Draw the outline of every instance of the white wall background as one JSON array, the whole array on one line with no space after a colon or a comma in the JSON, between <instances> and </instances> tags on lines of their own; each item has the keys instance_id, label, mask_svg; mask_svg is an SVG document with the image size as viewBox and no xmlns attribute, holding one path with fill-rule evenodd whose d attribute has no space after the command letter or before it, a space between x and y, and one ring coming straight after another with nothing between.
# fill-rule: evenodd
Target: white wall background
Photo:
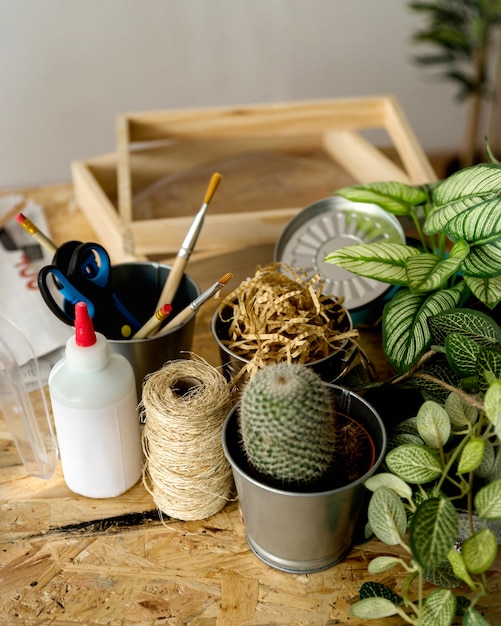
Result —
<instances>
[{"instance_id":1,"label":"white wall background","mask_svg":"<svg viewBox=\"0 0 501 626\"><path fill-rule=\"evenodd\" d=\"M418 51L411 43L411 36L422 22L408 9L406 0L0 0L0 188L40 184L70 180L70 161L115 150L115 117L118 112L188 107L258 103L392 93L398 97L423 147L428 151L460 147L463 135L464 107L455 103L453 85L433 81L425 71L412 65L412 55Z\"/></svg>"}]
</instances>

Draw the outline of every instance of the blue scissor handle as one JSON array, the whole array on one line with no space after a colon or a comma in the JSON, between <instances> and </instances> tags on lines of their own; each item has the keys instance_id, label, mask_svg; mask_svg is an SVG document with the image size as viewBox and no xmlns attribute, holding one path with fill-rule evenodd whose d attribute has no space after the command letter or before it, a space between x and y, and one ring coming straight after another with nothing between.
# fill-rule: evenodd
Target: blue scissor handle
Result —
<instances>
[{"instance_id":1,"label":"blue scissor handle","mask_svg":"<svg viewBox=\"0 0 501 626\"><path fill-rule=\"evenodd\" d=\"M74 325L74 317L70 316L65 309L65 302L74 306L77 302L86 302L91 319L95 313L94 303L77 289L63 273L60 269L53 265L49 265L42 268L38 274L38 284L42 297L53 313L64 322L70 325ZM47 282L50 275L54 281L54 285L63 297L65 301L59 305L53 296L52 291Z\"/></svg>"},{"instance_id":2,"label":"blue scissor handle","mask_svg":"<svg viewBox=\"0 0 501 626\"><path fill-rule=\"evenodd\" d=\"M89 281L102 289L111 289L110 284L110 273L111 269L109 256L104 247L96 243L85 243L80 245L74 250L67 268L67 276L78 285L81 280Z\"/></svg>"}]
</instances>

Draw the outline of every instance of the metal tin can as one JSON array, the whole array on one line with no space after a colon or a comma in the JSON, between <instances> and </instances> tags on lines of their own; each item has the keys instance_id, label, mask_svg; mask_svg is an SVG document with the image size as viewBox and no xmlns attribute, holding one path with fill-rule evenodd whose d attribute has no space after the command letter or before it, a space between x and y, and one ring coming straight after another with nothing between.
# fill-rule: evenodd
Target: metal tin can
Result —
<instances>
[{"instance_id":1,"label":"metal tin can","mask_svg":"<svg viewBox=\"0 0 501 626\"><path fill-rule=\"evenodd\" d=\"M398 219L374 204L353 202L338 196L332 196L318 201L304 208L287 224L276 243L273 260L285 263L294 268L299 268L307 272L308 278L319 272L324 282L324 294L342 297L344 306L350 313L355 324L363 323L368 324L379 314L383 304L394 293L395 288L379 281L358 276L324 260L327 255L345 246L363 243L386 242L405 243L405 234ZM375 311L374 304L381 304Z\"/></svg>"}]
</instances>

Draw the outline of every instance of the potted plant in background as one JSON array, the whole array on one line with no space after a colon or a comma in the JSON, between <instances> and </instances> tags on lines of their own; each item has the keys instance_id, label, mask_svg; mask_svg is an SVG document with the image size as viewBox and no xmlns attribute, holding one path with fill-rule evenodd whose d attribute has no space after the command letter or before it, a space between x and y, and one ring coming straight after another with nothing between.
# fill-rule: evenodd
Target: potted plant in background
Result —
<instances>
[{"instance_id":1,"label":"potted plant in background","mask_svg":"<svg viewBox=\"0 0 501 626\"><path fill-rule=\"evenodd\" d=\"M494 36L501 20L501 3L497 0L441 0L437 2L425 2L417 1L409 2L410 9L424 17L427 24L414 34L413 41L419 45L423 44L429 48L429 52L418 55L414 59L419 65L429 68L433 66L443 68L442 76L447 80L453 81L458 87L457 96L458 101L469 101L463 145L458 161L459 167L471 166L477 157L479 134L486 101L499 97L499 67L492 68L495 64L499 64L499 44Z\"/></svg>"},{"instance_id":2,"label":"potted plant in background","mask_svg":"<svg viewBox=\"0 0 501 626\"><path fill-rule=\"evenodd\" d=\"M305 364L282 362L266 365L251 376L243 387L240 402L230 411L223 428L223 447L232 468L249 544L256 555L268 565L287 572L307 573L327 568L340 561L349 550L358 531L365 527L367 495L363 482L377 470L383 459L386 445L386 430L380 417L366 401L352 392L322 380L316 372Z\"/></svg>"}]
</instances>

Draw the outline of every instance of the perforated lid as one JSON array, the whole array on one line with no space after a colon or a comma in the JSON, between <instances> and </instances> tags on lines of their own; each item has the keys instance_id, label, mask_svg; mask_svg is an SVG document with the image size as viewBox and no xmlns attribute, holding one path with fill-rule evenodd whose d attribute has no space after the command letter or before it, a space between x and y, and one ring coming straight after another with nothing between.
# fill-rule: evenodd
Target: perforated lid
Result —
<instances>
[{"instance_id":1,"label":"perforated lid","mask_svg":"<svg viewBox=\"0 0 501 626\"><path fill-rule=\"evenodd\" d=\"M324 281L324 294L344 297L344 305L348 310L353 311L366 306L388 291L389 285L379 281L358 276L324 260L327 255L343 247L360 243L385 242L405 243L405 234L397 218L373 204L353 202L338 196L333 196L316 202L303 209L288 223L277 241L274 256L275 260L306 271L309 277L319 272Z\"/></svg>"}]
</instances>

